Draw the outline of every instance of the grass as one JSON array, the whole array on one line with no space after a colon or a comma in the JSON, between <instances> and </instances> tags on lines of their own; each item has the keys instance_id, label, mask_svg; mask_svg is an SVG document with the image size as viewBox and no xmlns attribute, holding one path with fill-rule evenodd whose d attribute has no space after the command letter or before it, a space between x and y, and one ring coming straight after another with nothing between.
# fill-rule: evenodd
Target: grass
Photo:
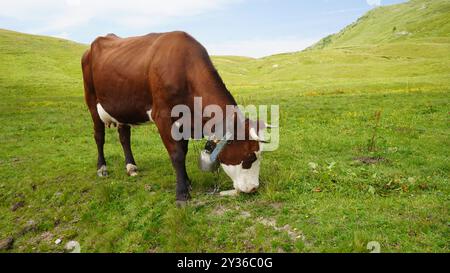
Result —
<instances>
[{"instance_id":1,"label":"grass","mask_svg":"<svg viewBox=\"0 0 450 273\"><path fill-rule=\"evenodd\" d=\"M175 177L165 150L154 126L139 127L133 130L132 142L140 172L137 178L126 177L122 152L116 131L108 129L105 149L110 173L107 179L96 178L96 152L90 117L83 100L80 57L86 46L67 41L0 30L0 122L2 126L0 142L0 239L14 237L12 252L59 252L68 240L80 241L82 252L261 252L368 252L367 243L373 241L381 243L381 252L449 252L449 153L450 40L446 31L449 14L432 17L440 22L427 33L401 40L390 40L374 44L357 38L334 44L334 38L326 47L256 59L237 57L215 57L214 61L228 86L239 102L245 104L280 104L281 141L279 151L264 154L261 177L262 185L258 193L231 198L222 198L208 194L219 181L223 190L231 188L231 182L223 172L217 175L200 173L196 165L200 143L191 143L188 159L188 171L193 182L193 199L188 207L180 209L175 206ZM375 9L365 20L375 20L379 14L389 14L389 8L411 14L422 2L414 1L406 4L389 7L379 13ZM59 245L53 243L58 237L64 242Z\"/></svg>"}]
</instances>

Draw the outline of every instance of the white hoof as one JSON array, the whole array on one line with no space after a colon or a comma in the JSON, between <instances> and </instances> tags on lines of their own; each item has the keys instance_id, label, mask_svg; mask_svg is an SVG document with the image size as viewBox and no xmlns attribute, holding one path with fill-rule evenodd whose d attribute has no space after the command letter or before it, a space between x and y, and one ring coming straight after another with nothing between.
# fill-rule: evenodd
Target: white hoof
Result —
<instances>
[{"instance_id":1,"label":"white hoof","mask_svg":"<svg viewBox=\"0 0 450 273\"><path fill-rule=\"evenodd\" d=\"M100 169L97 170L97 175L100 177L107 177L108 175L106 165L102 165Z\"/></svg>"},{"instance_id":2,"label":"white hoof","mask_svg":"<svg viewBox=\"0 0 450 273\"><path fill-rule=\"evenodd\" d=\"M132 177L133 177L138 175L137 170L137 166L132 164L127 164L126 166L127 174Z\"/></svg>"}]
</instances>

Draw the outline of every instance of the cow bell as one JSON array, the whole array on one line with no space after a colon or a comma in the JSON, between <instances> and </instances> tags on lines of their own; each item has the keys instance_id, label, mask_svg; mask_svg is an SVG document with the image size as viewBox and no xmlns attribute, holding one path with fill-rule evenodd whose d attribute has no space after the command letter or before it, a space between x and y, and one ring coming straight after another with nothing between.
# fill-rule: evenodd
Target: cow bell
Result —
<instances>
[{"instance_id":1,"label":"cow bell","mask_svg":"<svg viewBox=\"0 0 450 273\"><path fill-rule=\"evenodd\" d=\"M199 159L199 167L202 171L207 172L214 172L218 170L220 164L218 158L220 153L224 149L228 142L232 137L232 133L226 133L225 137L221 140L217 142L211 140L206 143L205 149L201 151Z\"/></svg>"},{"instance_id":2,"label":"cow bell","mask_svg":"<svg viewBox=\"0 0 450 273\"><path fill-rule=\"evenodd\" d=\"M211 157L211 152L210 152L207 150L202 150L200 154L198 164L199 164L199 168L204 172L213 172L217 171L219 167L219 163L218 160L214 160L214 162Z\"/></svg>"}]
</instances>

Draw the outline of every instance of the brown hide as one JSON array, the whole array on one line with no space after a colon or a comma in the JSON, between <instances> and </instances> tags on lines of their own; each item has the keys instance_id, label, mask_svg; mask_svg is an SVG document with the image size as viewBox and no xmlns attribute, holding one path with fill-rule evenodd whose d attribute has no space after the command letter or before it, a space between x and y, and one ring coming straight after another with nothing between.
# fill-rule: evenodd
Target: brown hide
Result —
<instances>
[{"instance_id":1,"label":"brown hide","mask_svg":"<svg viewBox=\"0 0 450 273\"><path fill-rule=\"evenodd\" d=\"M236 105L235 100L227 89L214 67L205 48L189 35L183 32L172 32L168 33L156 33L138 37L122 38L112 35L97 38L92 44L90 49L84 54L82 62L86 102L94 118L94 124L98 118L96 106L99 102L107 112L121 123L128 124L140 124L149 121L147 111L152 110L152 118L170 155L176 153L177 145L171 137L170 130L174 121L170 116L171 111L174 106L180 104L188 105L193 110L194 97L203 97L203 108L210 104L215 104L225 109L225 105ZM259 143L251 140L230 142L219 157L220 162L229 165L237 165L244 162L244 168L250 168L252 162L256 159L253 153L259 150Z\"/></svg>"}]
</instances>

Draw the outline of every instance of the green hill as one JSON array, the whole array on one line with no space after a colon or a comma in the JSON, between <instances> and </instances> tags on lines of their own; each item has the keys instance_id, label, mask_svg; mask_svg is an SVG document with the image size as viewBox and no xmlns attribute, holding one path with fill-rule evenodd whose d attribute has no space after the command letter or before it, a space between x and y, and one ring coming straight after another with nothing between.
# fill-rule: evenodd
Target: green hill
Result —
<instances>
[{"instance_id":1,"label":"green hill","mask_svg":"<svg viewBox=\"0 0 450 273\"><path fill-rule=\"evenodd\" d=\"M405 3L396 5L379 7L374 9L358 19L358 21L350 25L338 33L327 37L323 39L313 47L313 49L334 48L346 48L358 46L368 46L379 45L389 43L441 43L450 41L450 1L446 0L413 0Z\"/></svg>"},{"instance_id":2,"label":"green hill","mask_svg":"<svg viewBox=\"0 0 450 273\"><path fill-rule=\"evenodd\" d=\"M415 0L407 3L376 8L362 17L356 22L337 34L327 37L308 50L271 56L239 63L238 69L223 62L216 62L219 69L237 90L252 92L256 90L270 95L274 89L284 92L309 93L375 92L385 90L424 90L443 87L447 87L450 81L450 26L450 0ZM259 87L263 83L264 89Z\"/></svg>"},{"instance_id":3,"label":"green hill","mask_svg":"<svg viewBox=\"0 0 450 273\"><path fill-rule=\"evenodd\" d=\"M401 4L376 8L364 15L358 20L338 33L325 38L306 51L275 55L259 59L229 56L212 57L224 79L233 90L240 94L250 93L256 91L271 94L273 89L285 92L303 93L364 92L378 91L382 89L399 90L403 89L420 90L445 86L450 82L450 25L450 0L414 0ZM33 36L0 30L1 49L6 54L1 54L0 72L5 71L0 77L8 77L9 85L24 76L33 83L31 77L44 78L48 76L69 77L76 75L75 81L79 81L78 57L86 46L64 40L38 36ZM13 76L9 66L12 62L21 67ZM52 74L39 72L52 70ZM17 52L21 54L12 55L8 53ZM29 70L34 72L30 77Z\"/></svg>"},{"instance_id":4,"label":"green hill","mask_svg":"<svg viewBox=\"0 0 450 273\"><path fill-rule=\"evenodd\" d=\"M64 87L65 95L80 95L79 87L81 83L80 57L86 46L66 40L42 36L31 35L0 29L0 79L2 95L7 94L19 93L24 96L47 96L61 95L61 85Z\"/></svg>"}]
</instances>

